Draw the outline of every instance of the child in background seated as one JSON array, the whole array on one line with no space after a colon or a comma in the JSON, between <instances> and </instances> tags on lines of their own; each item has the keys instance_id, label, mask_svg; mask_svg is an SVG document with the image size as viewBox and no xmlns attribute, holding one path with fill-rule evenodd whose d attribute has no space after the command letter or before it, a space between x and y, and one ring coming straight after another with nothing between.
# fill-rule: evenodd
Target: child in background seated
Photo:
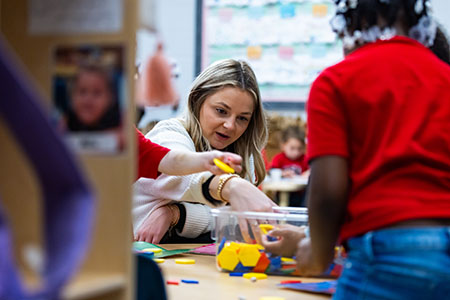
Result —
<instances>
[{"instance_id":1,"label":"child in background seated","mask_svg":"<svg viewBox=\"0 0 450 300\"><path fill-rule=\"evenodd\" d=\"M141 177L151 178L155 179L161 173L180 176L199 172L208 171L216 175L224 174L225 172L218 168L214 163L213 159L217 158L229 165L239 173L242 169L241 164L242 158L238 155L233 153L217 151L199 152L192 152L168 149L152 142L148 139L137 129L135 129L138 141L138 174L136 180Z\"/></svg>"},{"instance_id":2,"label":"child in background seated","mask_svg":"<svg viewBox=\"0 0 450 300\"><path fill-rule=\"evenodd\" d=\"M275 155L272 160L269 169L282 169L282 177L289 178L300 175L309 169L307 162L305 159L305 150L306 146L305 141L305 132L299 126L290 126L282 131L281 138L281 152ZM289 206L298 207L305 206L304 200L305 196L304 190L302 191L290 193L289 202Z\"/></svg>"}]
</instances>

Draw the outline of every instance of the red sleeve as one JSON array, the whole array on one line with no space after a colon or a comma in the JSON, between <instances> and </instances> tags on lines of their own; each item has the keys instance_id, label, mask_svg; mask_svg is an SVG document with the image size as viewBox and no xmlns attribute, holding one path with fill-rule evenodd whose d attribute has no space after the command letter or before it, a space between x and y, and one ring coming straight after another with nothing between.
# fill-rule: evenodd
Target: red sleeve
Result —
<instances>
[{"instance_id":1,"label":"red sleeve","mask_svg":"<svg viewBox=\"0 0 450 300\"><path fill-rule=\"evenodd\" d=\"M307 105L308 126L307 129L308 130L307 156L308 161L316 157L326 155L336 155L348 157L349 153L348 144L348 132L347 134L348 122L344 110L344 104L338 92L336 83L340 78L336 76L332 81L332 75L326 69L315 81L312 85Z\"/></svg>"},{"instance_id":2,"label":"red sleeve","mask_svg":"<svg viewBox=\"0 0 450 300\"><path fill-rule=\"evenodd\" d=\"M307 157L306 155L302 155L301 159L301 163L302 173L308 170L309 169L308 160L307 162Z\"/></svg>"},{"instance_id":3,"label":"red sleeve","mask_svg":"<svg viewBox=\"0 0 450 300\"><path fill-rule=\"evenodd\" d=\"M270 165L268 161L266 151L264 147L261 152L261 153L264 163L266 171L268 171L270 169Z\"/></svg>"},{"instance_id":4,"label":"red sleeve","mask_svg":"<svg viewBox=\"0 0 450 300\"><path fill-rule=\"evenodd\" d=\"M141 177L151 178L155 178L159 175L158 170L159 164L162 159L170 150L170 149L161 146L152 142L148 139L137 129L135 129L136 131L138 143L138 174L136 180Z\"/></svg>"},{"instance_id":5,"label":"red sleeve","mask_svg":"<svg viewBox=\"0 0 450 300\"><path fill-rule=\"evenodd\" d=\"M283 167L282 160L282 156L283 158L282 152L277 154L272 158L272 160L270 164L270 169L275 168L281 168Z\"/></svg>"}]
</instances>

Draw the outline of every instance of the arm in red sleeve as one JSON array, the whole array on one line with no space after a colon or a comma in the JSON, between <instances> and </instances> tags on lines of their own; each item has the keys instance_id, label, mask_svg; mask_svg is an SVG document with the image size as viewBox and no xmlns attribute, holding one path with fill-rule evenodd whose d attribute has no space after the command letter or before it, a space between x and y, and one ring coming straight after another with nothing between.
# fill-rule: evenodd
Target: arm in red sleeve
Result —
<instances>
[{"instance_id":1,"label":"arm in red sleeve","mask_svg":"<svg viewBox=\"0 0 450 300\"><path fill-rule=\"evenodd\" d=\"M136 180L141 177L151 178L155 178L159 175L158 170L159 165L162 158L171 150L161 146L152 142L148 139L137 129L135 129L137 135L138 145L138 172Z\"/></svg>"}]
</instances>

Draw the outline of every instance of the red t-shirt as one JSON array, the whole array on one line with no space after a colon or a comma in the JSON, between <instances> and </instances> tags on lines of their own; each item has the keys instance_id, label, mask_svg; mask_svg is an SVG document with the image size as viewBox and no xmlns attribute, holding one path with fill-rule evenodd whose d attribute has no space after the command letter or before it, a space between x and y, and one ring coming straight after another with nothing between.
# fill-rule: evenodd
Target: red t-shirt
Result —
<instances>
[{"instance_id":1,"label":"red t-shirt","mask_svg":"<svg viewBox=\"0 0 450 300\"><path fill-rule=\"evenodd\" d=\"M274 168L287 169L291 169L297 173L300 174L305 171L308 170L308 165L304 155L302 155L298 158L296 160L292 160L287 157L284 152L280 152L273 157L270 165L270 169Z\"/></svg>"},{"instance_id":2,"label":"red t-shirt","mask_svg":"<svg viewBox=\"0 0 450 300\"><path fill-rule=\"evenodd\" d=\"M325 155L337 155L347 158L349 166L350 187L346 221L341 230L341 239L345 239L404 220L422 218L450 218L450 67L441 61L429 50L414 40L404 37L396 37L390 40L366 45L355 51L338 64L324 70L312 86L307 106L308 112L308 155L310 160Z\"/></svg>"},{"instance_id":3,"label":"red t-shirt","mask_svg":"<svg viewBox=\"0 0 450 300\"><path fill-rule=\"evenodd\" d=\"M148 139L137 129L135 129L136 131L138 143L138 174L136 179L142 177L151 178L155 178L159 175L158 170L159 164L162 159L170 150L170 149L161 146L152 142Z\"/></svg>"}]
</instances>

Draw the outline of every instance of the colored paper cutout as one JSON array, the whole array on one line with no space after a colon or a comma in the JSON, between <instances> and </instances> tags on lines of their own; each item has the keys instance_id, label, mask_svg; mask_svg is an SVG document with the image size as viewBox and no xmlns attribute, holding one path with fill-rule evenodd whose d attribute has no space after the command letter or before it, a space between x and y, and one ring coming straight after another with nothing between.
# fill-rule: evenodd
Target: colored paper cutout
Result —
<instances>
[{"instance_id":1,"label":"colored paper cutout","mask_svg":"<svg viewBox=\"0 0 450 300\"><path fill-rule=\"evenodd\" d=\"M325 4L313 4L312 7L312 13L314 17L324 17L327 15L328 11L328 6Z\"/></svg>"},{"instance_id":2,"label":"colored paper cutout","mask_svg":"<svg viewBox=\"0 0 450 300\"><path fill-rule=\"evenodd\" d=\"M300 291L304 291L308 292L326 294L331 295L335 293L337 284L337 280L330 280L332 281L327 281L311 283L296 283L282 284L278 284L279 287L297 290Z\"/></svg>"},{"instance_id":3,"label":"colored paper cutout","mask_svg":"<svg viewBox=\"0 0 450 300\"><path fill-rule=\"evenodd\" d=\"M221 8L218 13L219 17L220 20L224 22L228 22L232 19L233 15L233 9L231 8Z\"/></svg>"},{"instance_id":4,"label":"colored paper cutout","mask_svg":"<svg viewBox=\"0 0 450 300\"><path fill-rule=\"evenodd\" d=\"M262 54L262 47L260 46L251 46L247 47L247 57L250 59L260 59Z\"/></svg>"},{"instance_id":5,"label":"colored paper cutout","mask_svg":"<svg viewBox=\"0 0 450 300\"><path fill-rule=\"evenodd\" d=\"M295 8L294 4L290 3L286 3L288 4L282 4L280 7L280 14L281 18L285 19L286 18L291 18L295 16L296 14Z\"/></svg>"}]
</instances>

